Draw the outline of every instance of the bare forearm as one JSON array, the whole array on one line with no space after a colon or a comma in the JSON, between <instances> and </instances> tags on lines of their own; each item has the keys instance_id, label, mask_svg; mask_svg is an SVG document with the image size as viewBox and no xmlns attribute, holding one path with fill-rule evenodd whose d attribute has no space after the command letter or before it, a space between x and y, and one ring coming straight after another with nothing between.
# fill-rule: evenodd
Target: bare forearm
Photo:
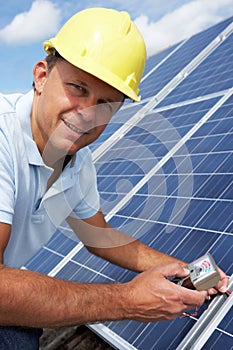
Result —
<instances>
[{"instance_id":1,"label":"bare forearm","mask_svg":"<svg viewBox=\"0 0 233 350\"><path fill-rule=\"evenodd\" d=\"M123 284L85 284L58 280L29 271L1 268L0 275L1 286L0 291L0 325L16 325L34 327L52 327L74 325L107 320L134 319L140 321L155 321L171 319L181 313L190 309L195 305L200 305L204 302L207 292L192 291L176 285L169 281L166 277L172 275L186 276L187 272L178 264L174 263L157 268L152 268L140 274L131 281Z\"/></svg>"},{"instance_id":2,"label":"bare forearm","mask_svg":"<svg viewBox=\"0 0 233 350\"><path fill-rule=\"evenodd\" d=\"M150 267L172 262L178 262L182 265L185 265L185 263L171 256L155 250L136 240L128 235L113 228L107 224L101 211L91 218L83 220L79 220L71 217L67 218L67 221L71 227L90 252L107 260L115 264L134 271L141 272L146 270Z\"/></svg>"},{"instance_id":3,"label":"bare forearm","mask_svg":"<svg viewBox=\"0 0 233 350\"><path fill-rule=\"evenodd\" d=\"M0 296L0 325L16 325L36 327L52 327L73 325L105 320L124 319L123 296L123 285L117 284L107 285L69 282L48 277L34 272L2 267L0 270L0 279L1 283Z\"/></svg>"},{"instance_id":4,"label":"bare forearm","mask_svg":"<svg viewBox=\"0 0 233 350\"><path fill-rule=\"evenodd\" d=\"M177 262L184 266L186 265L186 263L171 256L167 254L160 252L149 247L141 242L135 240L130 243L118 247L110 248L102 248L88 247L88 250L92 253L101 257L115 264L123 267L137 272L141 272L146 270L153 266L161 265L173 262Z\"/></svg>"}]
</instances>

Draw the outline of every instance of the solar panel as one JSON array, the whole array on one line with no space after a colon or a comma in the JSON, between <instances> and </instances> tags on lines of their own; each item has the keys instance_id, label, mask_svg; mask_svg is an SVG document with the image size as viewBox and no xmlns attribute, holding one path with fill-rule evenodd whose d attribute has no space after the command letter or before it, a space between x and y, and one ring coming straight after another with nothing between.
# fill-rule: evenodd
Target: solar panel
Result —
<instances>
[{"instance_id":1,"label":"solar panel","mask_svg":"<svg viewBox=\"0 0 233 350\"><path fill-rule=\"evenodd\" d=\"M143 81L160 65L164 63L164 61L168 59L182 44L182 42L178 44L177 44L167 48L167 49L161 51L155 55L148 57L145 68L144 73L142 80Z\"/></svg>"},{"instance_id":2,"label":"solar panel","mask_svg":"<svg viewBox=\"0 0 233 350\"><path fill-rule=\"evenodd\" d=\"M186 77L182 83L173 91L167 97L160 105L161 106L167 104L175 103L186 100L187 98L191 99L196 98L200 96L214 93L226 89L231 88L233 84L233 67L232 63L233 57L233 45L232 47L233 33L227 38L226 38L220 46L209 55L206 59L202 61L198 68L193 71L190 75Z\"/></svg>"},{"instance_id":3,"label":"solar panel","mask_svg":"<svg viewBox=\"0 0 233 350\"><path fill-rule=\"evenodd\" d=\"M192 261L209 250L221 268L231 277L233 269L233 200L233 188L232 184L233 164L232 143L233 119L232 57L233 51L232 18L231 18L149 59L147 69L141 86L143 99L141 104L128 104L115 117L98 141L92 146L93 156L97 170L102 208L110 224L141 240L152 247L175 256L186 261ZM67 237L70 231L66 225L59 228L51 240L23 267L57 277L74 281L97 282L126 282L134 277L135 273L113 265L88 253L82 244ZM88 326L118 349L176 349L186 335L199 321L199 316L212 305L212 301L200 308L198 315L173 320L168 322L144 323L133 321L107 322ZM229 349L233 347L233 334L232 329L233 311L230 309L202 348L218 350L222 347ZM162 88L165 94L159 94Z\"/></svg>"},{"instance_id":4,"label":"solar panel","mask_svg":"<svg viewBox=\"0 0 233 350\"><path fill-rule=\"evenodd\" d=\"M188 40L184 42L178 50L174 50L173 54L161 65L153 72L153 74L148 76L148 78L143 81L141 85L142 96L144 99L152 96L156 94L170 81L188 64L199 54L205 49L207 45L216 40L219 34L231 24L233 18L231 18L203 32L197 34L192 37ZM218 39L216 43L218 43Z\"/></svg>"}]
</instances>

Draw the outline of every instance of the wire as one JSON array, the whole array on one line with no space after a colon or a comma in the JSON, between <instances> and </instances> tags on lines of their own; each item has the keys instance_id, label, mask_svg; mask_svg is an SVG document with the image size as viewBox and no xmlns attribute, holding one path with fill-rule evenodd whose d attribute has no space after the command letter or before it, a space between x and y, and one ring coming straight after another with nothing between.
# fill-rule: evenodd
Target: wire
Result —
<instances>
[{"instance_id":1,"label":"wire","mask_svg":"<svg viewBox=\"0 0 233 350\"><path fill-rule=\"evenodd\" d=\"M183 313L178 317L181 319L187 317L197 317L199 309L197 306L195 309L195 312L193 313Z\"/></svg>"},{"instance_id":2,"label":"wire","mask_svg":"<svg viewBox=\"0 0 233 350\"><path fill-rule=\"evenodd\" d=\"M197 317L199 312L199 311L203 311L202 312L207 309L210 302L211 301L206 301L204 305L203 306L199 308L197 307L195 308L195 312L191 313L183 313L178 317L181 319L187 317ZM224 294L227 299L232 293L232 292L229 288Z\"/></svg>"},{"instance_id":3,"label":"wire","mask_svg":"<svg viewBox=\"0 0 233 350\"><path fill-rule=\"evenodd\" d=\"M227 291L226 289L226 292L224 294L227 299L232 293L232 291L228 289Z\"/></svg>"}]
</instances>

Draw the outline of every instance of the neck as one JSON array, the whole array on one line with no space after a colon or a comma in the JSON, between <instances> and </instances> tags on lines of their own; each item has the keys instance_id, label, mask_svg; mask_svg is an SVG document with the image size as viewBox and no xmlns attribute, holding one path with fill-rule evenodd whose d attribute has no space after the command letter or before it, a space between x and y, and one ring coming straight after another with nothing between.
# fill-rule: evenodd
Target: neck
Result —
<instances>
[{"instance_id":1,"label":"neck","mask_svg":"<svg viewBox=\"0 0 233 350\"><path fill-rule=\"evenodd\" d=\"M54 164L53 167L54 170L52 174L48 180L47 187L48 190L52 185L58 178L61 174L65 167L71 159L71 156L67 155L64 159L61 160L61 159Z\"/></svg>"}]
</instances>

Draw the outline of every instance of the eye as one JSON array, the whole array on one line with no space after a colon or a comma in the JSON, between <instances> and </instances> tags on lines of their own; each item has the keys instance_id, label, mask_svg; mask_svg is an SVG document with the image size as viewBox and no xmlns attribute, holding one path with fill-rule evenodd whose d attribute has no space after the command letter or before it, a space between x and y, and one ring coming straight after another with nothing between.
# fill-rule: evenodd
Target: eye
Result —
<instances>
[{"instance_id":1,"label":"eye","mask_svg":"<svg viewBox=\"0 0 233 350\"><path fill-rule=\"evenodd\" d=\"M69 83L68 85L72 91L72 93L78 96L87 96L88 94L88 92L86 88L78 84L73 83Z\"/></svg>"},{"instance_id":2,"label":"eye","mask_svg":"<svg viewBox=\"0 0 233 350\"><path fill-rule=\"evenodd\" d=\"M113 106L111 102L103 100L100 100L98 104L101 108L104 112L104 110L109 113L112 114L114 113Z\"/></svg>"}]
</instances>

